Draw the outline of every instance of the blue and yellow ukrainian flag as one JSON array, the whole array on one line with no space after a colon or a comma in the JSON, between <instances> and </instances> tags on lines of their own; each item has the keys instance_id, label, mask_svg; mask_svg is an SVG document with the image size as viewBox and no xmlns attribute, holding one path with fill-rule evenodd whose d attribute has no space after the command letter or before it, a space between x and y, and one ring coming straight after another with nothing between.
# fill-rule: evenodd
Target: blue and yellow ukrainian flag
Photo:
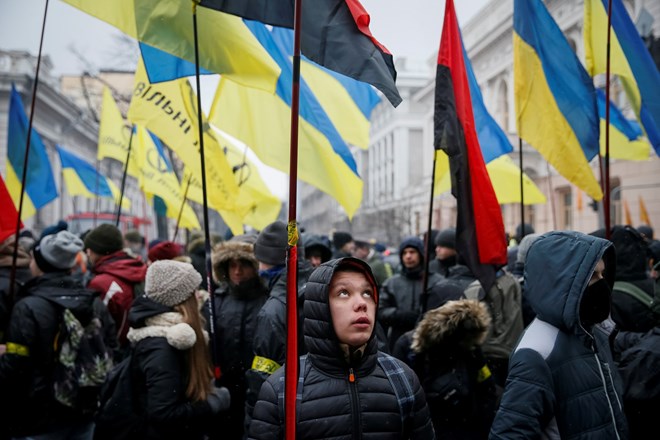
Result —
<instances>
[{"instance_id":1,"label":"blue and yellow ukrainian flag","mask_svg":"<svg viewBox=\"0 0 660 440\"><path fill-rule=\"evenodd\" d=\"M634 111L656 153L660 156L660 73L627 12L621 0L612 0L610 56L610 72L618 76ZM607 16L608 0L584 0L584 40L587 69L592 76L606 72L606 49L608 16Z\"/></svg>"},{"instance_id":2,"label":"blue and yellow ukrainian flag","mask_svg":"<svg viewBox=\"0 0 660 440\"><path fill-rule=\"evenodd\" d=\"M59 155L62 169L62 173L69 195L74 196L80 196L93 199L99 197L111 198L117 203L119 199L120 191L118 187L109 179L99 173L95 167L80 157L60 146L56 144L56 149ZM122 202L122 206L128 210L131 206L131 201L124 196Z\"/></svg>"},{"instance_id":3,"label":"blue and yellow ukrainian flag","mask_svg":"<svg viewBox=\"0 0 660 440\"><path fill-rule=\"evenodd\" d=\"M627 120L618 108L610 100L610 146L609 153L611 158L638 161L643 161L649 159L650 147L649 142L643 137L643 133L639 125L636 121ZM605 156L606 146L606 97L603 91L597 89L597 101L600 120L600 152L601 156Z\"/></svg>"},{"instance_id":4,"label":"blue and yellow ukrainian flag","mask_svg":"<svg viewBox=\"0 0 660 440\"><path fill-rule=\"evenodd\" d=\"M287 52L273 37L270 31L261 23L245 21L251 30L282 70L277 85L275 95L240 86L231 81L221 79L208 120L225 132L247 144L264 163L285 172L289 171L290 125L293 68ZM348 146L306 83L301 79L300 90L299 161L298 170L299 178L334 197L344 209L351 219L361 203L363 183L357 171L356 163Z\"/></svg>"},{"instance_id":5,"label":"blue and yellow ukrainian flag","mask_svg":"<svg viewBox=\"0 0 660 440\"><path fill-rule=\"evenodd\" d=\"M595 91L592 81L556 24L540 0L514 0L514 32L513 36L514 58L514 90L517 127L519 136L540 152L543 157L564 177L596 200L601 200L603 193L589 165L589 161L597 155L599 150L599 123Z\"/></svg>"},{"instance_id":6,"label":"blue and yellow ukrainian flag","mask_svg":"<svg viewBox=\"0 0 660 440\"><path fill-rule=\"evenodd\" d=\"M25 193L22 208L21 218L25 219L34 215L36 211L58 197L51 165L43 142L40 136L34 128L32 130L25 187L23 189L21 182L25 161L25 155L29 123L20 96L12 83L9 111L6 172L5 179L7 188L16 206L18 206L22 189Z\"/></svg>"}]
</instances>

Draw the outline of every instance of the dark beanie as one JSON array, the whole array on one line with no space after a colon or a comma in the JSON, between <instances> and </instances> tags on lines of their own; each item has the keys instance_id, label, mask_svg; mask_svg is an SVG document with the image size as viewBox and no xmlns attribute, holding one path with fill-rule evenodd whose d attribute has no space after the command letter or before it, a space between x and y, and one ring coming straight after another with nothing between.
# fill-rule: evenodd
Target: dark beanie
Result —
<instances>
[{"instance_id":1,"label":"dark beanie","mask_svg":"<svg viewBox=\"0 0 660 440\"><path fill-rule=\"evenodd\" d=\"M100 255L108 255L123 249L124 245L122 234L118 228L113 225L105 223L107 224L102 224L90 231L86 236L84 242L85 247Z\"/></svg>"},{"instance_id":2,"label":"dark beanie","mask_svg":"<svg viewBox=\"0 0 660 440\"><path fill-rule=\"evenodd\" d=\"M344 245L354 240L350 233L346 232L338 231L333 234L333 245L336 250L337 250L341 249Z\"/></svg>"},{"instance_id":3,"label":"dark beanie","mask_svg":"<svg viewBox=\"0 0 660 440\"><path fill-rule=\"evenodd\" d=\"M437 235L435 241L435 245L438 246L454 249L456 249L456 232L455 228L448 228L440 231Z\"/></svg>"},{"instance_id":4,"label":"dark beanie","mask_svg":"<svg viewBox=\"0 0 660 440\"><path fill-rule=\"evenodd\" d=\"M262 230L258 236L254 245L254 252L256 259L260 262L275 266L286 264L287 235L287 228L285 223L281 221L275 221Z\"/></svg>"}]
</instances>

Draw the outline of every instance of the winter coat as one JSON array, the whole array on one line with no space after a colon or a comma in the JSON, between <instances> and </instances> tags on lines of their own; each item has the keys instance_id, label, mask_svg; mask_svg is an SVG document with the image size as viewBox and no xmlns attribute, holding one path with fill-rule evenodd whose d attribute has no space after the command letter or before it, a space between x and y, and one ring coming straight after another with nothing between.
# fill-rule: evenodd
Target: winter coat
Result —
<instances>
[{"instance_id":1,"label":"winter coat","mask_svg":"<svg viewBox=\"0 0 660 440\"><path fill-rule=\"evenodd\" d=\"M10 287L11 267L0 267L0 343L4 343L13 306L20 295L22 285L32 278L31 272L28 267L17 267L15 273L15 280L13 293L13 297L10 297Z\"/></svg>"},{"instance_id":2,"label":"winter coat","mask_svg":"<svg viewBox=\"0 0 660 440\"><path fill-rule=\"evenodd\" d=\"M427 312L413 331L408 332L407 357L411 365L418 376L425 392L436 434L440 439L486 439L495 413L499 392L485 359L480 349L488 333L491 319L486 305L478 301L462 299L448 302L442 306Z\"/></svg>"},{"instance_id":3,"label":"winter coat","mask_svg":"<svg viewBox=\"0 0 660 440\"><path fill-rule=\"evenodd\" d=\"M244 425L246 384L245 373L251 366L254 357L253 342L257 325L257 316L268 297L268 293L257 274L258 263L253 254L251 244L239 242L225 242L214 248L213 259L214 275L220 286L213 294L216 340L215 348L216 352L216 359L221 367L222 375L217 385L227 387L231 394L231 407L228 413L222 415L222 420L216 424L219 431L218 438L231 439L239 439L243 437ZM237 286L228 281L228 263L234 259L250 262L255 272L254 278L243 282ZM201 308L208 323L210 323L208 302Z\"/></svg>"},{"instance_id":4,"label":"winter coat","mask_svg":"<svg viewBox=\"0 0 660 440\"><path fill-rule=\"evenodd\" d=\"M210 405L205 401L191 402L186 395L188 379L188 361L186 351L194 345L196 337L191 327L183 323L181 314L174 312L172 308L163 306L143 296L136 299L130 313L131 326L127 336L132 346L132 354L135 367L135 401L141 404L140 410L146 417L142 439L201 439L211 420L212 412Z\"/></svg>"},{"instance_id":5,"label":"winter coat","mask_svg":"<svg viewBox=\"0 0 660 440\"><path fill-rule=\"evenodd\" d=\"M63 308L68 308L83 325L87 324L96 313L100 318L103 326L105 343L111 349L117 346L114 322L95 292L86 289L65 272L52 272L33 279L24 285L21 293L22 299L15 304L11 315L7 337L7 352L0 357L0 394L5 410L0 414L2 429L16 436L48 433L74 424L92 420L90 418L60 404L53 398L53 374L55 366L56 336L60 328Z\"/></svg>"},{"instance_id":6,"label":"winter coat","mask_svg":"<svg viewBox=\"0 0 660 440\"><path fill-rule=\"evenodd\" d=\"M284 363L286 356L286 339L287 335L286 316L287 278L285 269L279 277L274 286L269 297L259 312L257 318L257 324L253 344L254 356L251 367L246 373L246 380L248 388L246 394L246 413L245 428L250 426L253 410L263 382ZM297 284L298 300L298 353L302 354L306 353L303 337L302 326L303 320L304 288L310 275L314 269L307 260L298 260Z\"/></svg>"},{"instance_id":7,"label":"winter coat","mask_svg":"<svg viewBox=\"0 0 660 440\"><path fill-rule=\"evenodd\" d=\"M585 328L579 317L580 301L600 258L605 260L605 279L612 286L615 263L614 249L608 241L579 233L566 231L544 234L533 243L527 256L525 269L526 293L537 317L526 329L510 358L506 387L490 433L490 439L538 439L542 438L587 439L627 439L627 426L622 407L621 379L616 369L608 343L608 335L600 324Z\"/></svg>"},{"instance_id":8,"label":"winter coat","mask_svg":"<svg viewBox=\"0 0 660 440\"><path fill-rule=\"evenodd\" d=\"M414 394L412 421L408 423L409 437L404 435L399 405L393 388L386 374L378 363L377 342L373 333L361 356L358 350L349 362L335 334L330 314L328 292L330 281L337 266L343 260L332 260L318 267L310 277L305 290L304 317L304 332L309 366L303 373L302 394L297 417L297 439L346 439L357 438L386 440L403 438L422 439L435 439L423 391L418 380L412 370L402 363L400 365ZM280 369L264 383L254 413L254 418L250 427L250 439L283 439L284 429L278 408L278 390L285 369ZM352 372L355 381L348 380Z\"/></svg>"},{"instance_id":9,"label":"winter coat","mask_svg":"<svg viewBox=\"0 0 660 440\"><path fill-rule=\"evenodd\" d=\"M384 283L380 292L379 309L379 321L386 329L391 348L399 337L406 332L414 328L422 313L422 297L423 277L418 273L414 275L398 274L393 276ZM429 290L444 278L434 273L428 273L428 286Z\"/></svg>"},{"instance_id":10,"label":"winter coat","mask_svg":"<svg viewBox=\"0 0 660 440\"><path fill-rule=\"evenodd\" d=\"M92 270L95 275L86 287L100 293L102 299L114 319L117 330L117 337L121 347L127 344L126 336L129 327L128 316L134 297L134 289L135 285L144 281L147 267L141 260L133 258L123 251L120 251L101 257L95 264Z\"/></svg>"}]
</instances>

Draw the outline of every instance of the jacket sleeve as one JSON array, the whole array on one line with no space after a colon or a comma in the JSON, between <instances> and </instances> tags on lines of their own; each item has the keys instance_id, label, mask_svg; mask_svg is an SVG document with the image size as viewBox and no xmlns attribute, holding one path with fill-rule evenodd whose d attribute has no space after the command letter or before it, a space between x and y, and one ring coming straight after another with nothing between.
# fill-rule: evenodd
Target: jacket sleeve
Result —
<instances>
[{"instance_id":1,"label":"jacket sleeve","mask_svg":"<svg viewBox=\"0 0 660 440\"><path fill-rule=\"evenodd\" d=\"M280 420L277 391L273 385L279 381L279 375L274 377L272 375L262 386L254 410L252 422L249 427L249 433L248 438L255 440L278 440L283 438L282 426Z\"/></svg>"},{"instance_id":2,"label":"jacket sleeve","mask_svg":"<svg viewBox=\"0 0 660 440\"><path fill-rule=\"evenodd\" d=\"M389 278L383 285L381 289L378 304L379 305L378 316L379 321L386 327L395 325L395 315L397 311L397 302L393 292L392 291L392 278Z\"/></svg>"},{"instance_id":3,"label":"jacket sleeve","mask_svg":"<svg viewBox=\"0 0 660 440\"><path fill-rule=\"evenodd\" d=\"M276 299L271 297L266 303L258 315L253 348L255 356L251 368L246 371L246 385L245 422L246 432L250 425L255 404L263 383L284 363L285 357L286 326L284 322L285 312L283 305Z\"/></svg>"},{"instance_id":4,"label":"jacket sleeve","mask_svg":"<svg viewBox=\"0 0 660 440\"><path fill-rule=\"evenodd\" d=\"M13 309L9 324L9 329L7 334L6 351L0 358L0 389L6 390L10 388L16 390L22 389L26 390L29 384L30 375L35 363L34 356L39 349L37 345L38 333L38 323L26 299L17 303Z\"/></svg>"},{"instance_id":5,"label":"jacket sleeve","mask_svg":"<svg viewBox=\"0 0 660 440\"><path fill-rule=\"evenodd\" d=\"M511 359L509 372L504 393L489 434L489 439L540 439L545 428L554 416L554 392L552 386L553 381L551 372L541 355L532 349L520 349L514 353Z\"/></svg>"}]
</instances>

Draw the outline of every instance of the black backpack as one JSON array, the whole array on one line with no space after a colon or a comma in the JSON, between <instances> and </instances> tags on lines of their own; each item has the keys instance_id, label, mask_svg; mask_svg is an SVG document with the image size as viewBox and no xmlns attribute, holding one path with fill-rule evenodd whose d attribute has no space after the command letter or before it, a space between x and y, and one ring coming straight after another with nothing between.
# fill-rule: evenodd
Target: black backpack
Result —
<instances>
[{"instance_id":1,"label":"black backpack","mask_svg":"<svg viewBox=\"0 0 660 440\"><path fill-rule=\"evenodd\" d=\"M95 429L94 440L137 438L143 438L145 434L144 412L139 402L138 392L140 388L137 369L133 361L133 356L130 354L116 365L108 375L106 381L101 389L99 409L95 418Z\"/></svg>"}]
</instances>

